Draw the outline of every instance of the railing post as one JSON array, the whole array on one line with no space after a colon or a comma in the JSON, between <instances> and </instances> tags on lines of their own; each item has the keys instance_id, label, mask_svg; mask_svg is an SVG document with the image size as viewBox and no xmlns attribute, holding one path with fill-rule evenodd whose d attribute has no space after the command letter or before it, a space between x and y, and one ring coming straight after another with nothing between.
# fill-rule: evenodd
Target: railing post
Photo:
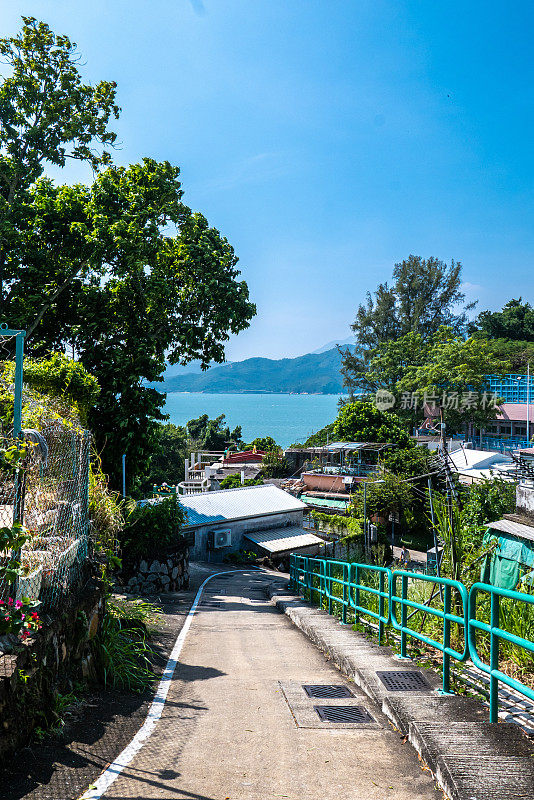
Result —
<instances>
[{"instance_id":1,"label":"railing post","mask_svg":"<svg viewBox=\"0 0 534 800\"><path fill-rule=\"evenodd\" d=\"M350 573L350 565L344 563L343 568L343 594L342 617L342 623L346 625L347 617L347 611L348 585L348 576Z\"/></svg>"},{"instance_id":2,"label":"railing post","mask_svg":"<svg viewBox=\"0 0 534 800\"><path fill-rule=\"evenodd\" d=\"M332 615L332 565L330 561L326 562L325 560L325 590L327 591L328 609L328 613Z\"/></svg>"},{"instance_id":3,"label":"railing post","mask_svg":"<svg viewBox=\"0 0 534 800\"><path fill-rule=\"evenodd\" d=\"M407 623L407 607L406 603L408 590L408 576L402 575L401 579L402 583L401 598L402 598L401 607L401 650L400 657L404 659L407 658L407 635L406 631Z\"/></svg>"},{"instance_id":4,"label":"railing post","mask_svg":"<svg viewBox=\"0 0 534 800\"><path fill-rule=\"evenodd\" d=\"M384 625L383 621L384 611L384 599L383 595L384 591L384 573L379 571L379 593L380 591L379 600L379 630L378 637L379 645L381 645L383 636Z\"/></svg>"},{"instance_id":5,"label":"railing post","mask_svg":"<svg viewBox=\"0 0 534 800\"><path fill-rule=\"evenodd\" d=\"M447 616L450 612L451 604L451 587L447 584L445 584L444 591L444 612L445 616L443 622L443 677L442 690L444 694L450 694L450 654L446 652L446 648L450 648L450 621Z\"/></svg>"},{"instance_id":6,"label":"railing post","mask_svg":"<svg viewBox=\"0 0 534 800\"><path fill-rule=\"evenodd\" d=\"M354 588L355 608L354 612L355 620L355 624L358 624L359 618L357 608L360 604L359 578L359 565L354 563Z\"/></svg>"},{"instance_id":7,"label":"railing post","mask_svg":"<svg viewBox=\"0 0 534 800\"><path fill-rule=\"evenodd\" d=\"M500 599L498 593L492 592L491 597L491 612L490 625L491 625L490 654L490 723L498 723L498 679L493 673L498 670L499 664L499 637L494 632L495 628L499 628L500 604Z\"/></svg>"}]
</instances>

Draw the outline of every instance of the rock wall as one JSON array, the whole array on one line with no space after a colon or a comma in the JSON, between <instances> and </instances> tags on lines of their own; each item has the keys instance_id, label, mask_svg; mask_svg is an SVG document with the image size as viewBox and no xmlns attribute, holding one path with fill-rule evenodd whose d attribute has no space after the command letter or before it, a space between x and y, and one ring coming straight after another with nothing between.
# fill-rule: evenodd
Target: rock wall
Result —
<instances>
[{"instance_id":1,"label":"rock wall","mask_svg":"<svg viewBox=\"0 0 534 800\"><path fill-rule=\"evenodd\" d=\"M92 677L93 670L90 641L97 633L104 611L104 602L101 587L91 581L81 594L74 598L53 618L42 615L43 628L23 643L10 644L9 637L2 637L0 644L0 762L5 760L26 742L35 726L45 727L47 721L53 721L54 696L57 690L69 690L72 686L71 680Z\"/></svg>"},{"instance_id":2,"label":"rock wall","mask_svg":"<svg viewBox=\"0 0 534 800\"><path fill-rule=\"evenodd\" d=\"M128 573L133 573L125 582L125 588L127 592L132 594L151 595L167 592L172 592L189 587L189 550L185 548L178 551L170 552L152 560L142 560Z\"/></svg>"}]
</instances>

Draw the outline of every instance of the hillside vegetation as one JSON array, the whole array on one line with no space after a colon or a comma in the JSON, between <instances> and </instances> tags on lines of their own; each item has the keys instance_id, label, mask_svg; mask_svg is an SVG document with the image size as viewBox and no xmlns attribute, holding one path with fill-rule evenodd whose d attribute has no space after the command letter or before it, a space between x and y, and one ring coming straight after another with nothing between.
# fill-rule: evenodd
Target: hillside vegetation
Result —
<instances>
[{"instance_id":1,"label":"hillside vegetation","mask_svg":"<svg viewBox=\"0 0 534 800\"><path fill-rule=\"evenodd\" d=\"M322 353L311 353L299 357L276 360L264 358L252 358L211 368L200 374L175 375L157 386L168 392L178 391L224 393L225 392L270 392L319 393L323 394L340 393L343 389L342 376L340 372L342 358L337 347Z\"/></svg>"}]
</instances>

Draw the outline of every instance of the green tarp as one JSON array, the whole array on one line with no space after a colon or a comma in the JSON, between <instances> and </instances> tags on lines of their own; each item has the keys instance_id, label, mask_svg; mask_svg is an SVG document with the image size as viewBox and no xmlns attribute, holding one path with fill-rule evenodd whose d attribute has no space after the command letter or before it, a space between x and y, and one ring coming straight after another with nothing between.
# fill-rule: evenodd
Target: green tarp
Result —
<instances>
[{"instance_id":1,"label":"green tarp","mask_svg":"<svg viewBox=\"0 0 534 800\"><path fill-rule=\"evenodd\" d=\"M484 536L483 545L490 545L492 541L497 540L498 546L494 553L484 559L481 572L481 580L497 587L508 589L515 589L523 573L534 567L534 542L516 538L511 534L488 528Z\"/></svg>"}]
</instances>

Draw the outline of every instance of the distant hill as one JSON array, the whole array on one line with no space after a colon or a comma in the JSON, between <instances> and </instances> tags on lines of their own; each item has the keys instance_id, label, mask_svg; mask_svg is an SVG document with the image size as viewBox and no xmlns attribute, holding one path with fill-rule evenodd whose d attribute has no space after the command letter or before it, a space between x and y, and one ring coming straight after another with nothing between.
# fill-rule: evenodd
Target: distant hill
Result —
<instances>
[{"instance_id":1,"label":"distant hill","mask_svg":"<svg viewBox=\"0 0 534 800\"><path fill-rule=\"evenodd\" d=\"M200 374L190 373L166 377L163 383L154 384L157 389L168 392L209 392L214 393L247 392L298 393L333 394L342 392L341 357L336 347L324 352L307 354L299 357L276 360L264 358L251 358L243 361L224 364L213 367Z\"/></svg>"}]
</instances>

